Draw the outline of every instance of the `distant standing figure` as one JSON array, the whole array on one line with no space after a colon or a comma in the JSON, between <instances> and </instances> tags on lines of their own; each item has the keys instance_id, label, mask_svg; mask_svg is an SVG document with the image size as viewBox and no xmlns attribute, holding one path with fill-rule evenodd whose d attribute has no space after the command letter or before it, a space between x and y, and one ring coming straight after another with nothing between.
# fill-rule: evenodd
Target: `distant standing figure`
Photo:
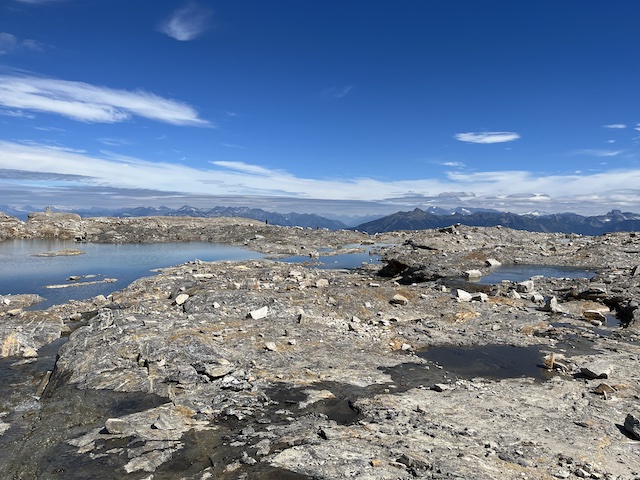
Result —
<instances>
[{"instance_id":1,"label":"distant standing figure","mask_svg":"<svg viewBox=\"0 0 640 480\"><path fill-rule=\"evenodd\" d=\"M269 221L268 223L268 219L265 219L265 224L268 225Z\"/></svg>"}]
</instances>

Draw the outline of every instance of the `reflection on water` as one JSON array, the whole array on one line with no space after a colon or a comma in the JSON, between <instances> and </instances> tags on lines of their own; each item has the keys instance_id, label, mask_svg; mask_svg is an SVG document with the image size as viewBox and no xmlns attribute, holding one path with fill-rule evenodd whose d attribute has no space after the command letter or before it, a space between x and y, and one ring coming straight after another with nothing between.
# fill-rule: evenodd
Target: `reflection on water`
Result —
<instances>
[{"instance_id":1,"label":"reflection on water","mask_svg":"<svg viewBox=\"0 0 640 480\"><path fill-rule=\"evenodd\" d=\"M308 256L297 256L287 257L279 260L288 263L309 263L314 267L320 269L349 269L356 268L362 265L362 263L380 263L380 258L376 255L371 255L367 252L361 253L344 254L328 256L322 256L318 258L311 258Z\"/></svg>"},{"instance_id":2,"label":"reflection on water","mask_svg":"<svg viewBox=\"0 0 640 480\"><path fill-rule=\"evenodd\" d=\"M500 283L504 280L516 282L524 281L536 276L541 276L549 278L591 278L595 276L595 272L587 270L583 268L547 265L522 265L517 264L513 265L505 265L493 268L489 274L482 277L475 283L488 284L496 284Z\"/></svg>"},{"instance_id":3,"label":"reflection on water","mask_svg":"<svg viewBox=\"0 0 640 480\"><path fill-rule=\"evenodd\" d=\"M106 295L124 288L136 279L152 275L154 269L176 265L197 259L207 262L225 260L239 261L264 258L263 254L236 247L206 242L111 244L78 243L71 241L49 240L11 240L0 243L0 295L28 293L39 295L47 299L31 308L43 309L74 299L87 299L101 294ZM290 257L280 260L287 262L309 262L317 269L355 268L364 263L379 262L380 258L367 250L361 253L352 253L314 258L307 256ZM65 249L82 250L85 254L68 256L33 256L42 253L59 251ZM49 289L46 285L69 285L71 276L80 277L79 283L92 282L97 283L75 287ZM100 283L106 279L117 279L112 283ZM359 245L349 245L350 248L363 247Z\"/></svg>"},{"instance_id":4,"label":"reflection on water","mask_svg":"<svg viewBox=\"0 0 640 480\"><path fill-rule=\"evenodd\" d=\"M469 379L480 377L491 379L530 377L540 380L548 380L553 374L542 368L540 346L518 347L507 345L481 345L470 347L448 346L432 347L424 351L417 352L418 356L438 364L448 371L459 377Z\"/></svg>"},{"instance_id":5,"label":"reflection on water","mask_svg":"<svg viewBox=\"0 0 640 480\"><path fill-rule=\"evenodd\" d=\"M137 244L81 244L71 241L47 240L11 240L0 243L0 295L27 293L40 294L46 301L38 304L36 308L44 308L73 299L85 299L101 294L105 295L124 288L136 279L154 274L151 270L183 263L197 259L204 261L233 260L246 260L263 258L262 254L236 247L204 242ZM47 290L46 285L68 284L71 276L90 276L79 281L100 281L106 278L115 278L117 282ZM67 256L37 257L32 255L47 252L55 252L64 249L76 249L86 252L81 255Z\"/></svg>"},{"instance_id":6,"label":"reflection on water","mask_svg":"<svg viewBox=\"0 0 640 480\"><path fill-rule=\"evenodd\" d=\"M382 246L384 244L376 244L365 246L358 244L350 244L336 250L327 248L321 249L317 249L318 252L329 253L334 253L341 250L354 249L365 250L359 253L349 253L333 255L322 255L318 257L304 256L293 256L280 259L278 260L288 263L309 263L314 267L320 269L351 269L359 267L364 263L370 263L381 264L381 257L372 253L371 248Z\"/></svg>"}]
</instances>

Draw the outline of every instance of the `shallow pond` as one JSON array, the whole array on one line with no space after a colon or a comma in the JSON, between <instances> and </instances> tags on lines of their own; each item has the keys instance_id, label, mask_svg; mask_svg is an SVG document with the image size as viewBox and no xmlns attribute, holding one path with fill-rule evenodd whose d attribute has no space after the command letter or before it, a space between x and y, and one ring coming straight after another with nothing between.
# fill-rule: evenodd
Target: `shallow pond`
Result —
<instances>
[{"instance_id":1,"label":"shallow pond","mask_svg":"<svg viewBox=\"0 0 640 480\"><path fill-rule=\"evenodd\" d=\"M36 293L47 299L36 307L43 308L72 299L83 299L120 290L139 278L153 274L153 269L171 266L198 259L205 261L228 260L246 260L263 258L262 254L236 247L203 242L139 244L80 244L71 241L39 240L11 240L0 243L0 294ZM113 283L102 283L73 287L49 289L46 285L59 285L73 283L68 280L70 276L80 276L79 282L98 282L107 278L118 279ZM47 252L56 252L64 249L77 249L86 253L80 255L40 257L35 255Z\"/></svg>"},{"instance_id":2,"label":"shallow pond","mask_svg":"<svg viewBox=\"0 0 640 480\"><path fill-rule=\"evenodd\" d=\"M264 258L263 254L242 248L206 242L103 244L53 240L8 240L0 243L0 295L29 293L38 294L47 299L31 308L42 309L74 299L87 299L101 294L106 295L124 288L136 279L154 274L153 270L180 264L197 259L208 262L225 260L238 261ZM371 256L368 251L363 253L324 256L313 260L311 267L328 269L358 267L364 262L380 261L377 256ZM66 249L86 252L80 255L34 256L48 252L58 252ZM311 258L304 256L279 259L288 262L309 262ZM89 282L97 283L63 288L45 288L52 285L69 285ZM102 283L104 279L116 279L116 282ZM68 281L71 276L80 278L75 282Z\"/></svg>"},{"instance_id":3,"label":"shallow pond","mask_svg":"<svg viewBox=\"0 0 640 480\"><path fill-rule=\"evenodd\" d=\"M505 280L516 282L524 281L536 276L541 276L549 278L592 278L597 274L592 271L577 267L573 267L546 265L525 265L515 264L513 265L505 265L497 267L491 269L490 273L482 277L474 283L489 284L497 284Z\"/></svg>"},{"instance_id":4,"label":"shallow pond","mask_svg":"<svg viewBox=\"0 0 640 480\"><path fill-rule=\"evenodd\" d=\"M481 346L465 347L452 346L432 347L423 351L417 352L417 356L435 363L447 371L461 378L471 379L477 377L481 377L489 379L502 379L507 378L530 377L539 380L548 380L553 374L542 367L542 354L539 346L525 347L518 347L507 345L479 345Z\"/></svg>"},{"instance_id":5,"label":"shallow pond","mask_svg":"<svg viewBox=\"0 0 640 480\"><path fill-rule=\"evenodd\" d=\"M290 263L308 263L313 267L320 269L348 269L355 268L365 263L372 263L379 264L381 261L379 256L371 254L367 251L362 253L354 253L322 256L318 258L311 258L308 256L295 256L279 259L279 261Z\"/></svg>"}]
</instances>

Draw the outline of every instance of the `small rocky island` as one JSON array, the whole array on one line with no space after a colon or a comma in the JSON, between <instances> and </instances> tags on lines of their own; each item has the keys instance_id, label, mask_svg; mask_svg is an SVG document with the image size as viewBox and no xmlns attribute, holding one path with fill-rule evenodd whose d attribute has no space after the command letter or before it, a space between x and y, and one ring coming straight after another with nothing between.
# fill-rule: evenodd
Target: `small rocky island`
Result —
<instances>
[{"instance_id":1,"label":"small rocky island","mask_svg":"<svg viewBox=\"0 0 640 480\"><path fill-rule=\"evenodd\" d=\"M443 229L369 235L359 232L272 226L240 218L89 218L46 212L31 215L27 223L0 213L0 239L57 238L88 242L162 242L207 241L243 246L268 255L261 261L190 262L165 269L111 294L37 310L25 309L39 299L31 295L0 296L0 478L7 479L395 479L546 479L563 478L640 479L640 234L625 232L593 237L454 225ZM382 256L382 264L370 262L352 270L317 269L312 259L342 251L346 246ZM487 284L473 281L501 266L533 265L531 278ZM535 266L579 267L594 273L589 278L543 277L535 274ZM291 264L277 261L287 255L309 255L310 262Z\"/></svg>"}]
</instances>

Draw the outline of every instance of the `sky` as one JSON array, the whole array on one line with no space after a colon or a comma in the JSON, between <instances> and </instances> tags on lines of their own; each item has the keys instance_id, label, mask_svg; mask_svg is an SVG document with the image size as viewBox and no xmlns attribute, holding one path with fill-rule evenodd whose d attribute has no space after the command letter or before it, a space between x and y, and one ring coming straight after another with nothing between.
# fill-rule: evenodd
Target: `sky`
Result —
<instances>
[{"instance_id":1,"label":"sky","mask_svg":"<svg viewBox=\"0 0 640 480\"><path fill-rule=\"evenodd\" d=\"M0 205L67 208L161 206L247 206L282 212L317 213L332 217L389 213L433 206L488 208L513 212L602 214L613 209L640 213L640 3L636 0L273 0L0 0Z\"/></svg>"}]
</instances>

